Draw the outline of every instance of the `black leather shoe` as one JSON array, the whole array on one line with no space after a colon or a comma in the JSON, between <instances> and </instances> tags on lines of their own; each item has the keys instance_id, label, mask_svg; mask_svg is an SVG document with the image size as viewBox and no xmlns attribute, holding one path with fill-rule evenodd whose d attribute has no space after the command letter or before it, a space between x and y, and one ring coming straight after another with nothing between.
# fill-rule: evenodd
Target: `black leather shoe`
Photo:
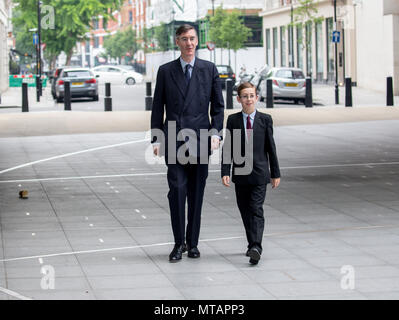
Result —
<instances>
[{"instance_id":1,"label":"black leather shoe","mask_svg":"<svg viewBox=\"0 0 399 320\"><path fill-rule=\"evenodd\" d=\"M184 244L183 247L182 253L188 252L187 251L187 244Z\"/></svg>"},{"instance_id":2,"label":"black leather shoe","mask_svg":"<svg viewBox=\"0 0 399 320\"><path fill-rule=\"evenodd\" d=\"M249 257L249 250L250 252L249 248L246 253L246 256Z\"/></svg>"},{"instance_id":3,"label":"black leather shoe","mask_svg":"<svg viewBox=\"0 0 399 320\"><path fill-rule=\"evenodd\" d=\"M248 252L248 254L250 258L249 263L253 265L259 264L258 263L260 259L261 255L258 249L254 248L251 248Z\"/></svg>"},{"instance_id":4,"label":"black leather shoe","mask_svg":"<svg viewBox=\"0 0 399 320\"><path fill-rule=\"evenodd\" d=\"M200 253L197 247L192 247L194 248L189 248L188 251L188 257L191 258L198 258L200 257Z\"/></svg>"},{"instance_id":5,"label":"black leather shoe","mask_svg":"<svg viewBox=\"0 0 399 320\"><path fill-rule=\"evenodd\" d=\"M169 261L173 263L173 262L177 262L181 260L182 258L183 249L183 245L175 245L173 250L172 251L169 256Z\"/></svg>"}]
</instances>

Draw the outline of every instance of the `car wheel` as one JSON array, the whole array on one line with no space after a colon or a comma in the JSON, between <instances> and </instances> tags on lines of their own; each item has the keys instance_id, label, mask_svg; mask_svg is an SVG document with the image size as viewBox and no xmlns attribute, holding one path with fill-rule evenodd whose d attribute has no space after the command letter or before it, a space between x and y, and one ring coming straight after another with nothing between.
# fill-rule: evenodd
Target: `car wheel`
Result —
<instances>
[{"instance_id":1,"label":"car wheel","mask_svg":"<svg viewBox=\"0 0 399 320\"><path fill-rule=\"evenodd\" d=\"M57 104L58 103L62 103L63 102L63 98L61 97L56 97Z\"/></svg>"},{"instance_id":2,"label":"car wheel","mask_svg":"<svg viewBox=\"0 0 399 320\"><path fill-rule=\"evenodd\" d=\"M299 104L299 99L294 99L294 104Z\"/></svg>"},{"instance_id":3,"label":"car wheel","mask_svg":"<svg viewBox=\"0 0 399 320\"><path fill-rule=\"evenodd\" d=\"M99 101L99 95L97 95L93 97L93 101Z\"/></svg>"},{"instance_id":4,"label":"car wheel","mask_svg":"<svg viewBox=\"0 0 399 320\"><path fill-rule=\"evenodd\" d=\"M130 85L134 85L136 82L134 78L129 78L126 80L126 84Z\"/></svg>"}]
</instances>

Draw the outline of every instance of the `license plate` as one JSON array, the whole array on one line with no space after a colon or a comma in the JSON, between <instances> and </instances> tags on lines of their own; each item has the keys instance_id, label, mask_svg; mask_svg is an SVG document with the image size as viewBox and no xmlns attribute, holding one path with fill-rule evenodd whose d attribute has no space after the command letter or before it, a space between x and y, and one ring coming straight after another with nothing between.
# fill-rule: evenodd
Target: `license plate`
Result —
<instances>
[{"instance_id":1,"label":"license plate","mask_svg":"<svg viewBox=\"0 0 399 320\"><path fill-rule=\"evenodd\" d=\"M83 85L83 82L73 82L72 85Z\"/></svg>"},{"instance_id":2,"label":"license plate","mask_svg":"<svg viewBox=\"0 0 399 320\"><path fill-rule=\"evenodd\" d=\"M298 86L297 83L286 83L286 87L297 87Z\"/></svg>"},{"instance_id":3,"label":"license plate","mask_svg":"<svg viewBox=\"0 0 399 320\"><path fill-rule=\"evenodd\" d=\"M228 78L228 75L220 75L220 78Z\"/></svg>"}]
</instances>

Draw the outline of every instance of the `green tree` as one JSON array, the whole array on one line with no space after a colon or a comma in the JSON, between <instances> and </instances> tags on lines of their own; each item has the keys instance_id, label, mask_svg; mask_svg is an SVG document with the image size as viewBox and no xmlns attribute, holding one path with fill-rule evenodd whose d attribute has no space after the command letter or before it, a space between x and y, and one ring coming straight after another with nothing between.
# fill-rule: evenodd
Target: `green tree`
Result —
<instances>
[{"instance_id":1,"label":"green tree","mask_svg":"<svg viewBox=\"0 0 399 320\"><path fill-rule=\"evenodd\" d=\"M154 33L154 37L156 41L156 45L158 50L161 51L167 51L169 48L169 34L167 26L165 23L161 23L161 25L156 27L155 28Z\"/></svg>"},{"instance_id":2,"label":"green tree","mask_svg":"<svg viewBox=\"0 0 399 320\"><path fill-rule=\"evenodd\" d=\"M293 21L288 25L293 28L297 26L303 27L300 30L304 30L306 25L312 26L323 21L324 17L318 15L317 2L316 0L298 0L298 6L294 8L293 13ZM308 37L302 37L304 36L299 34L298 41L305 45L304 48L308 48L310 44L311 39L308 39Z\"/></svg>"},{"instance_id":3,"label":"green tree","mask_svg":"<svg viewBox=\"0 0 399 320\"><path fill-rule=\"evenodd\" d=\"M245 26L243 20L240 16L240 12L236 10L226 15L225 19L221 22L221 37L226 44L228 50L232 49L236 54L238 49L244 48L244 45L248 38L252 36L252 32L251 29Z\"/></svg>"},{"instance_id":4,"label":"green tree","mask_svg":"<svg viewBox=\"0 0 399 320\"><path fill-rule=\"evenodd\" d=\"M105 22L113 18L112 12L119 9L124 0L87 0L83 1L79 0L42 0L42 5L50 5L54 10L55 15L54 20L54 28L48 29L42 28L42 42L46 43L49 54L58 56L62 50L67 54L67 64L69 64L73 53L73 49L77 43L87 40L86 34L90 31L90 27L92 23L93 17L102 16ZM37 0L12 0L19 5L15 8L19 13L13 20L13 24L24 27L25 32L33 28L37 28Z\"/></svg>"},{"instance_id":5,"label":"green tree","mask_svg":"<svg viewBox=\"0 0 399 320\"><path fill-rule=\"evenodd\" d=\"M227 17L227 13L223 9L222 5L215 10L215 15L210 18L210 23L209 36L211 41L215 43L216 47L223 48L227 48L227 43L223 37L223 28L222 26Z\"/></svg>"},{"instance_id":6,"label":"green tree","mask_svg":"<svg viewBox=\"0 0 399 320\"><path fill-rule=\"evenodd\" d=\"M103 46L106 51L106 55L119 60L121 58L124 56L128 56L133 57L137 50L138 46L136 39L136 32L130 28L124 31L118 31L115 35L106 37L104 41Z\"/></svg>"}]
</instances>

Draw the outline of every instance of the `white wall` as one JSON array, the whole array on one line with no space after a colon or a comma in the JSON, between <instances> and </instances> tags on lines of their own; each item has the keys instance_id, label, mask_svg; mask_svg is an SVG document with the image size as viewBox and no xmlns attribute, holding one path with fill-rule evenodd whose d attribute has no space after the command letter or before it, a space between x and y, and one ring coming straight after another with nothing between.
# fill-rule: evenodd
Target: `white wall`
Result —
<instances>
[{"instance_id":1,"label":"white wall","mask_svg":"<svg viewBox=\"0 0 399 320\"><path fill-rule=\"evenodd\" d=\"M264 54L264 50L261 46L256 48L241 49L237 51L237 57L235 60L235 53L231 49L230 59L231 57L231 66L234 72L238 75L240 71L241 66L245 65L247 72L252 73L264 66L266 59ZM166 52L161 52L146 54L146 67L148 80L156 81L156 76L159 66L174 59L173 51ZM228 64L229 60L228 55L228 50L216 49L216 64ZM197 56L202 59L214 62L213 53L211 57L209 49L201 49L197 51ZM180 56L180 51L175 51L175 60Z\"/></svg>"},{"instance_id":2,"label":"white wall","mask_svg":"<svg viewBox=\"0 0 399 320\"><path fill-rule=\"evenodd\" d=\"M399 94L399 34L398 30L399 24L399 16L390 14L388 15L383 15L384 11L383 1L379 0L369 0L361 5L356 7L357 27L357 61L358 85L362 87L374 89L385 93L386 88L386 76L394 76L395 94Z\"/></svg>"},{"instance_id":3,"label":"white wall","mask_svg":"<svg viewBox=\"0 0 399 320\"><path fill-rule=\"evenodd\" d=\"M6 6L5 0L0 0L0 94L8 88L8 84L9 82L8 78L9 72L9 55L7 42L8 20L8 6Z\"/></svg>"}]
</instances>

